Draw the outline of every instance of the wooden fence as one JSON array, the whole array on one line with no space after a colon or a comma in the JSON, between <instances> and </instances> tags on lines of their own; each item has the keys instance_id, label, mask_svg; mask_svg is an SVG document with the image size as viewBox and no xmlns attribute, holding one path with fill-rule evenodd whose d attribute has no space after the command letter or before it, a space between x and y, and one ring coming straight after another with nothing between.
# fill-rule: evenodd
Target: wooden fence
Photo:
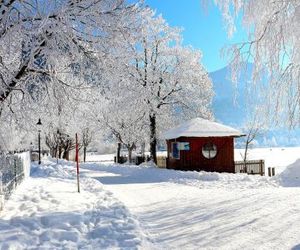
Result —
<instances>
[{"instance_id":1,"label":"wooden fence","mask_svg":"<svg viewBox=\"0 0 300 250\"><path fill-rule=\"evenodd\" d=\"M235 172L238 173L257 174L258 174L262 176L265 174L265 164L263 160L253 160L249 161L245 161L247 162L241 161L236 161L235 164Z\"/></svg>"},{"instance_id":2,"label":"wooden fence","mask_svg":"<svg viewBox=\"0 0 300 250\"><path fill-rule=\"evenodd\" d=\"M265 172L265 164L263 160L253 160L251 161L246 161L246 163L243 161L236 161L235 164L235 173L239 173L256 174L264 176ZM167 157L165 156L157 156L157 166L160 168L166 168L167 162Z\"/></svg>"},{"instance_id":3,"label":"wooden fence","mask_svg":"<svg viewBox=\"0 0 300 250\"><path fill-rule=\"evenodd\" d=\"M235 173L240 173L255 174L259 175L264 176L265 172L265 165L264 160L253 160L249 161L246 161L246 163L243 161L236 161L235 164ZM157 156L157 166L160 168L166 168L167 160L165 156Z\"/></svg>"},{"instance_id":4,"label":"wooden fence","mask_svg":"<svg viewBox=\"0 0 300 250\"><path fill-rule=\"evenodd\" d=\"M236 161L235 164L235 173L240 173L255 174L259 175L264 176L265 172L265 165L264 160L253 160L249 161L246 161L246 163L243 161ZM160 168L166 168L166 162L167 160L165 156L158 156L157 159L157 166Z\"/></svg>"}]
</instances>

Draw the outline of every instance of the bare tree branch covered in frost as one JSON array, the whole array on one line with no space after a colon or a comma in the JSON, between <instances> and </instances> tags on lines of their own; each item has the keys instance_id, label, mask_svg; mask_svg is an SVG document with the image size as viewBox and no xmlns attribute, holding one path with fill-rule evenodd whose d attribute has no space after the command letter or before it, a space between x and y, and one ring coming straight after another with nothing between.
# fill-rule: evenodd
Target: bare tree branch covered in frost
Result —
<instances>
[{"instance_id":1,"label":"bare tree branch covered in frost","mask_svg":"<svg viewBox=\"0 0 300 250\"><path fill-rule=\"evenodd\" d=\"M296 0L275 1L271 0L215 0L214 2L219 6L223 13L224 18L228 26L228 31L231 36L235 30L235 22L241 15L244 27L248 29L248 41L237 44L227 50L232 57L233 69L238 70L241 64L248 61L254 61L254 66L253 77L256 82L262 81L261 90L267 90L265 101L268 107L265 114L269 115L272 120L279 121L281 118L291 126L300 122L300 100L300 87L300 44L299 40L300 30L300 2Z\"/></svg>"},{"instance_id":2,"label":"bare tree branch covered in frost","mask_svg":"<svg viewBox=\"0 0 300 250\"><path fill-rule=\"evenodd\" d=\"M245 121L241 129L246 135L242 140L243 140L245 147L245 149L243 153L241 153L242 158L245 164L247 162L249 151L252 145L255 145L255 143L258 138L259 137L263 135L266 130L266 126L263 120L262 118L261 120L260 114L263 112L257 108L255 109L254 107L254 112L249 112ZM244 167L244 172L247 172L246 165Z\"/></svg>"}]
</instances>

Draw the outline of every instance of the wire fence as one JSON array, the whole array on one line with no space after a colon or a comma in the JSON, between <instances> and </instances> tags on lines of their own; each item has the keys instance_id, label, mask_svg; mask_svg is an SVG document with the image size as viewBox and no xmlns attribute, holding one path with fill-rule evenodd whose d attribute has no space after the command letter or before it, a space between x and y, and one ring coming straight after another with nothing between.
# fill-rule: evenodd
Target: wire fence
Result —
<instances>
[{"instance_id":1,"label":"wire fence","mask_svg":"<svg viewBox=\"0 0 300 250\"><path fill-rule=\"evenodd\" d=\"M28 167L28 161L30 163L30 159L29 152L19 154L0 154L0 211L3 207L4 203L10 196L16 188L23 180L27 176L29 175L30 167Z\"/></svg>"}]
</instances>

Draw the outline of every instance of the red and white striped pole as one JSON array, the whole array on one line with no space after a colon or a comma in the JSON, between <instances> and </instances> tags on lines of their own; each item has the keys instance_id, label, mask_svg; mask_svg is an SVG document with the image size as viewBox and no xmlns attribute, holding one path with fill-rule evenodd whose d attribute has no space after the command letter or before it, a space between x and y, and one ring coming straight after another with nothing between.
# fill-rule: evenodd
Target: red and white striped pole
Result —
<instances>
[{"instance_id":1,"label":"red and white striped pole","mask_svg":"<svg viewBox=\"0 0 300 250\"><path fill-rule=\"evenodd\" d=\"M76 132L76 155L75 157L76 159L77 175L77 183L78 193L80 193L80 189L79 174L79 151L78 140L78 136Z\"/></svg>"}]
</instances>

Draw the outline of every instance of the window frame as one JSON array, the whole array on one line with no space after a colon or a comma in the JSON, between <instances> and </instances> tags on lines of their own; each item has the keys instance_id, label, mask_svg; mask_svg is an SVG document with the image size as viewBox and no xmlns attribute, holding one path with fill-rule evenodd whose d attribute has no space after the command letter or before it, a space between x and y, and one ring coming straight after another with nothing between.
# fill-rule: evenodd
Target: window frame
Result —
<instances>
[{"instance_id":1,"label":"window frame","mask_svg":"<svg viewBox=\"0 0 300 250\"><path fill-rule=\"evenodd\" d=\"M216 157L218 154L218 147L216 146L217 145L211 142L206 142L208 143L205 143L202 147L201 151L202 155L205 159L211 160L215 158L216 158ZM208 146L212 145L210 146L215 150L206 150L204 151L204 147L206 146L210 145ZM215 155L211 157L211 152L215 152ZM208 152L208 157L203 153L206 152Z\"/></svg>"}]
</instances>

